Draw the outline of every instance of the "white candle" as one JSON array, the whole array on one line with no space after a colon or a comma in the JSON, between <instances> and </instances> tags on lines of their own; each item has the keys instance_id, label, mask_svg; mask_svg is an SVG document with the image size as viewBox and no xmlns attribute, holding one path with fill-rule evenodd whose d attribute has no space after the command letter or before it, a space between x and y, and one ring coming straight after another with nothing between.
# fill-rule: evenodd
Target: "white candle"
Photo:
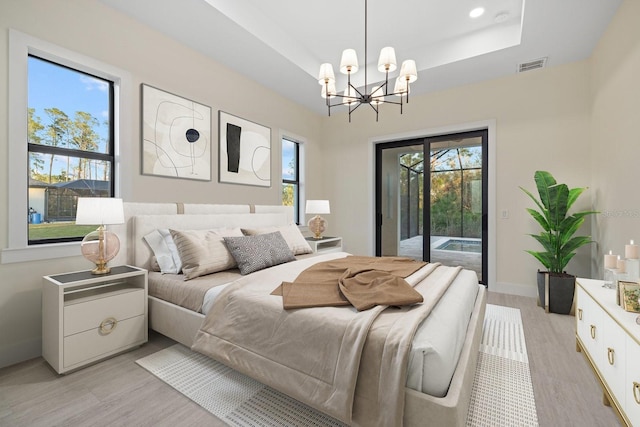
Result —
<instances>
[{"instance_id":1,"label":"white candle","mask_svg":"<svg viewBox=\"0 0 640 427\"><path fill-rule=\"evenodd\" d=\"M639 253L640 255L639 246L635 244L633 240L630 240L630 244L626 245L625 246L625 258L630 259L636 259L640 258Z\"/></svg>"},{"instance_id":2,"label":"white candle","mask_svg":"<svg viewBox=\"0 0 640 427\"><path fill-rule=\"evenodd\" d=\"M616 268L618 269L618 273L625 273L626 271L626 261L621 259L620 259L619 255L618 258L616 261Z\"/></svg>"},{"instance_id":3,"label":"white candle","mask_svg":"<svg viewBox=\"0 0 640 427\"><path fill-rule=\"evenodd\" d=\"M605 254L604 257L604 267L606 268L613 269L617 268L617 262L618 256L612 254L612 251L609 251L609 254Z\"/></svg>"}]
</instances>

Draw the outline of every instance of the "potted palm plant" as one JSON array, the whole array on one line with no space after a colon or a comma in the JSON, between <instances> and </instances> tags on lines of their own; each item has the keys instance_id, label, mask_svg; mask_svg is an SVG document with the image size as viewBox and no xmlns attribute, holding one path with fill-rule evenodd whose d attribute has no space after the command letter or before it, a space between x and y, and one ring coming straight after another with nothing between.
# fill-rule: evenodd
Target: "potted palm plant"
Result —
<instances>
[{"instance_id":1,"label":"potted palm plant","mask_svg":"<svg viewBox=\"0 0 640 427\"><path fill-rule=\"evenodd\" d=\"M577 188L569 189L566 184L558 184L552 175L545 171L536 171L534 176L539 198L524 188L520 187L535 203L539 209L526 208L528 212L542 228L539 234L530 235L543 246L543 250L539 251L529 250L525 251L533 256L545 267L547 271L538 271L538 293L541 306L551 312L569 314L572 308L576 276L566 273L565 268L576 252L577 248L592 242L591 236L574 236L585 220L586 216L597 213L593 211L585 211L569 214L569 209L586 188Z\"/></svg>"}]
</instances>

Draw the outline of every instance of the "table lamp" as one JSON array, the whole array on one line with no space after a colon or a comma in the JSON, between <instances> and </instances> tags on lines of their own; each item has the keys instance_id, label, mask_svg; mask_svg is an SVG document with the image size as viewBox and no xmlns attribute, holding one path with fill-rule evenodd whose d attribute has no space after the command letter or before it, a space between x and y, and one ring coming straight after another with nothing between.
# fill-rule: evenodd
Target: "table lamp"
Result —
<instances>
[{"instance_id":1,"label":"table lamp","mask_svg":"<svg viewBox=\"0 0 640 427\"><path fill-rule=\"evenodd\" d=\"M314 239L323 239L322 233L325 231L328 224L326 220L318 214L330 214L330 205L328 200L307 200L305 210L306 214L314 214L315 216L309 220L308 225L309 230L314 234Z\"/></svg>"},{"instance_id":2,"label":"table lamp","mask_svg":"<svg viewBox=\"0 0 640 427\"><path fill-rule=\"evenodd\" d=\"M110 271L106 264L117 255L120 247L120 243L117 235L105 229L104 226L111 224L124 224L124 219L123 204L122 199L106 197L79 197L77 202L76 225L98 225L98 228L85 236L81 244L81 251L83 256L95 264L96 268L92 270L92 274L100 275L109 273Z\"/></svg>"}]
</instances>

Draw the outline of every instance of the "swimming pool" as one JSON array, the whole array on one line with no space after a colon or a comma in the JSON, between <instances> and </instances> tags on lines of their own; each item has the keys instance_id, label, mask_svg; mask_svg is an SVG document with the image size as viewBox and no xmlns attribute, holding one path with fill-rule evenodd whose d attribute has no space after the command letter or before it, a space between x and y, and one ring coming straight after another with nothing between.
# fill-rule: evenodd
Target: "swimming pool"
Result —
<instances>
[{"instance_id":1,"label":"swimming pool","mask_svg":"<svg viewBox=\"0 0 640 427\"><path fill-rule=\"evenodd\" d=\"M435 249L442 250L456 251L477 253L481 253L482 249L481 240L475 240L454 238L450 238L443 243L437 246Z\"/></svg>"}]
</instances>

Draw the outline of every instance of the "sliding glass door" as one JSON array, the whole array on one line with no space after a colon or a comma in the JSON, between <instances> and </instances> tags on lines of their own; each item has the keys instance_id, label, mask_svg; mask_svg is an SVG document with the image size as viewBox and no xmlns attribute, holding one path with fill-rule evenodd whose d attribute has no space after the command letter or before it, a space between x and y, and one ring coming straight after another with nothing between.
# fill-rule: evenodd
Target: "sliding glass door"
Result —
<instances>
[{"instance_id":1,"label":"sliding glass door","mask_svg":"<svg viewBox=\"0 0 640 427\"><path fill-rule=\"evenodd\" d=\"M477 272L480 283L484 283L486 275L487 229L487 130L476 131L380 144L376 146L376 254L380 256L405 256L432 262L440 262L446 265L459 265Z\"/></svg>"}]
</instances>

